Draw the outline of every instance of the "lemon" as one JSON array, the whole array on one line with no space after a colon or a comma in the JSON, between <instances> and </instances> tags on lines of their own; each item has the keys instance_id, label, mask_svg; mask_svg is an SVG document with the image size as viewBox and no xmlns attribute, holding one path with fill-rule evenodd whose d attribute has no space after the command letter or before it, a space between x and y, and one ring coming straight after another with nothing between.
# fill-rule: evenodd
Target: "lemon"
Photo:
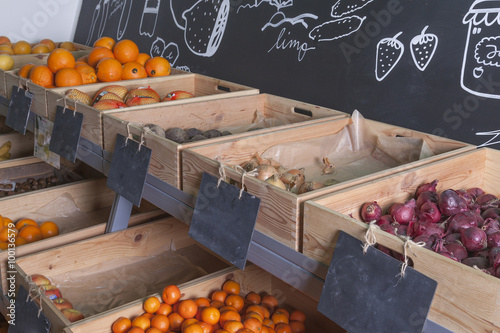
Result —
<instances>
[{"instance_id":1,"label":"lemon","mask_svg":"<svg viewBox=\"0 0 500 333\"><path fill-rule=\"evenodd\" d=\"M5 54L1 54L0 57L0 69L7 71L7 70L11 70L14 66L14 59L9 55Z\"/></svg>"}]
</instances>

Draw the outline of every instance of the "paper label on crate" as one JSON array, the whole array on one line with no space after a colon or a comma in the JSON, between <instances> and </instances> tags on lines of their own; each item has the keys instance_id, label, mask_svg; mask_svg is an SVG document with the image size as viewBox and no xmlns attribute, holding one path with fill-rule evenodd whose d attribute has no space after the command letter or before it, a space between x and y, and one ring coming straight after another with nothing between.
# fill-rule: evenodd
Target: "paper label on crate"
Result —
<instances>
[{"instance_id":1,"label":"paper label on crate","mask_svg":"<svg viewBox=\"0 0 500 333\"><path fill-rule=\"evenodd\" d=\"M21 285L14 300L10 298L10 304L7 305L7 318L6 318L10 325L8 331L10 333L24 333L28 332L33 333L48 333L50 330L51 324L45 315L43 311L39 311L39 307L28 293L25 288Z\"/></svg>"},{"instance_id":2,"label":"paper label on crate","mask_svg":"<svg viewBox=\"0 0 500 333\"><path fill-rule=\"evenodd\" d=\"M49 150L67 159L72 162L76 161L77 152L83 121L83 114L63 107L58 105L57 107L53 129L49 146Z\"/></svg>"},{"instance_id":3,"label":"paper label on crate","mask_svg":"<svg viewBox=\"0 0 500 333\"><path fill-rule=\"evenodd\" d=\"M204 172L189 230L189 236L241 269L244 269L257 218L261 200L245 191L240 191L240 189L223 181L219 182L218 178Z\"/></svg>"},{"instance_id":4,"label":"paper label on crate","mask_svg":"<svg viewBox=\"0 0 500 333\"><path fill-rule=\"evenodd\" d=\"M401 272L401 266L402 262L372 247L368 247L367 252L363 252L363 243L359 240L340 230L319 302L318 310L347 331L352 333L385 332L422 332L427 319L432 300L437 287L437 282L412 268L407 266L402 277Z\"/></svg>"},{"instance_id":5,"label":"paper label on crate","mask_svg":"<svg viewBox=\"0 0 500 333\"><path fill-rule=\"evenodd\" d=\"M35 122L34 129L34 155L49 164L58 169L60 168L60 156L50 151L49 148L52 133L53 129L53 123L47 119L41 116L35 114L34 117Z\"/></svg>"},{"instance_id":6,"label":"paper label on crate","mask_svg":"<svg viewBox=\"0 0 500 333\"><path fill-rule=\"evenodd\" d=\"M22 88L13 85L12 91L11 98L8 108L6 119L6 124L15 130L24 135L26 133L26 129L28 122L30 111L33 95L28 91Z\"/></svg>"}]
</instances>

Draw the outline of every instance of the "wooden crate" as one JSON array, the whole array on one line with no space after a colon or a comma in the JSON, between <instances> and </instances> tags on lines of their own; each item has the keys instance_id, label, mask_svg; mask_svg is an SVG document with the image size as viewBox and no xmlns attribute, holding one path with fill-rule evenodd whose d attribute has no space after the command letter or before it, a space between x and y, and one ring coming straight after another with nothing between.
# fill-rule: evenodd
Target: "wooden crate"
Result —
<instances>
[{"instance_id":1,"label":"wooden crate","mask_svg":"<svg viewBox=\"0 0 500 333\"><path fill-rule=\"evenodd\" d=\"M92 319L138 299L133 294L140 291L151 294L169 284L179 284L227 267L228 265L202 249L188 235L188 225L174 218L166 218L153 222L144 224L121 231L99 236L17 259L16 266L18 274L15 285L22 285L28 290L27 276L35 273L42 274L51 279L53 284L59 286L64 297L68 298L76 309L81 309L86 306L91 313L84 311L87 319ZM51 323L51 332L60 332L71 324L44 294L41 298L43 312ZM110 294L120 286L119 292L124 298L117 300L108 308L102 311L96 312L101 300L111 298ZM65 281L66 287L60 285L72 274L89 276L84 286ZM190 264L183 269L177 261L166 262L166 258L179 257ZM153 268L174 273L179 270L175 277L169 278L163 273L159 274ZM150 280L135 281L142 271L142 277ZM131 270L136 273L124 273L124 270ZM83 286L84 291L74 291ZM54 277L62 277L60 281Z\"/></svg>"},{"instance_id":2,"label":"wooden crate","mask_svg":"<svg viewBox=\"0 0 500 333\"><path fill-rule=\"evenodd\" d=\"M183 299L193 299L199 297L207 297L213 291L221 288L223 283L229 279L239 282L241 287L240 295L245 296L248 292L253 291L262 294L271 294L278 298L280 306L289 309L287 310L299 309L306 314L306 326L307 332L346 332L316 310L319 301L313 299L254 265L248 265L243 272L233 267L221 270L215 273L178 285L183 295ZM64 332L83 333L89 332L102 333L110 333L113 322L121 316L133 319L144 312L142 305L144 300L148 297L143 298L112 311L87 319L77 322L66 328ZM161 297L160 292L153 295L143 295L146 296L152 296Z\"/></svg>"},{"instance_id":3,"label":"wooden crate","mask_svg":"<svg viewBox=\"0 0 500 333\"><path fill-rule=\"evenodd\" d=\"M55 212L53 217L60 229L60 235L21 246L15 248L16 258L40 252L44 250L100 235L104 233L114 199L116 194L107 187L105 178L96 180L86 180L70 184L62 185L34 192L21 194L10 197L0 198L0 215L10 218L14 223L34 212L64 195L70 195L79 211L67 211L73 213L69 219L58 217ZM8 304L6 295L8 290L7 272L8 251L4 250L0 252L1 303L0 310L5 316ZM145 222L166 214L147 203L139 208L134 208L134 214L128 225L134 225ZM74 218L80 214L82 218ZM37 220L38 224L45 221Z\"/></svg>"},{"instance_id":4,"label":"wooden crate","mask_svg":"<svg viewBox=\"0 0 500 333\"><path fill-rule=\"evenodd\" d=\"M408 138L421 138L429 147L435 155L395 167L371 173L314 191L298 195L281 189L249 176L245 177L245 184L247 191L261 199L261 204L257 220L256 229L300 252L302 248L302 223L303 203L316 197L358 184L363 183L400 171L405 170L475 148L467 144L391 125L370 120L366 120L366 126L370 126L379 135L379 139L400 136ZM322 156L313 156L317 149L305 143L309 140L337 133L352 122L350 118L326 121L316 124L303 126L235 140L188 149L183 151L182 160L183 191L192 195L197 195L201 180L203 171L218 176L220 163L214 158L220 156L224 164L238 165L251 159L257 151L261 153L278 144L287 143L297 143L293 153L304 161L321 160ZM240 182L242 174L226 166L226 176L235 182ZM350 154L346 152L345 157L346 162L351 159ZM342 161L331 161L338 164Z\"/></svg>"},{"instance_id":5,"label":"wooden crate","mask_svg":"<svg viewBox=\"0 0 500 333\"><path fill-rule=\"evenodd\" d=\"M406 201L414 196L417 187L421 184L438 179L438 192L448 189L464 189L472 187L481 187L488 193L500 195L500 151L484 148L467 152L422 166L343 190L305 203L304 212L304 254L329 266L338 232L342 230L363 241L368 226L360 220L360 208L364 202L376 200L384 211L393 203ZM500 332L500 279L481 272L426 249L413 246L408 255L413 262L415 269L438 282L437 289L432 303L429 319L455 332ZM378 243L402 254L404 243L400 238L376 229L375 234Z\"/></svg>"},{"instance_id":6,"label":"wooden crate","mask_svg":"<svg viewBox=\"0 0 500 333\"><path fill-rule=\"evenodd\" d=\"M13 144L9 152L11 155L9 159L12 160L24 157L33 156L34 146L34 137L33 133L27 131L25 135L18 132L10 132L12 133L0 134L0 146L9 141Z\"/></svg>"},{"instance_id":7,"label":"wooden crate","mask_svg":"<svg viewBox=\"0 0 500 333\"><path fill-rule=\"evenodd\" d=\"M11 93L13 85L26 87L26 79L20 79L17 73L19 69L23 66L27 64L32 63L36 65L46 65L49 53L44 53L42 54L38 54L16 55L12 56L14 60L14 65L13 69L8 71L0 70L0 96L5 97L10 100ZM75 56L75 59L90 54L90 48L86 46L82 45L78 45L79 50L71 53Z\"/></svg>"},{"instance_id":8,"label":"wooden crate","mask_svg":"<svg viewBox=\"0 0 500 333\"><path fill-rule=\"evenodd\" d=\"M115 145L117 133L127 137L129 133L140 138L142 130L141 124L152 123L160 126L165 129L176 127L187 129L194 127L204 131L211 129L220 129L240 127L254 123L259 119L265 119L269 122L274 119L280 122L274 127L268 126L259 130L249 131L242 129L233 135L180 144L147 132L144 137L145 145L153 150L149 173L180 189L182 177L181 154L183 150L203 145L242 138L261 133L266 133L279 129L296 127L308 123L315 123L348 116L342 112L268 94L254 95L171 106L166 106L138 111L133 111L126 109L114 112L107 112L104 116L104 150L113 153Z\"/></svg>"},{"instance_id":9,"label":"wooden crate","mask_svg":"<svg viewBox=\"0 0 500 333\"><path fill-rule=\"evenodd\" d=\"M156 91L162 98L167 94L175 90L184 90L196 95L192 98L158 103L154 104L130 107L122 109L127 111L138 110L144 110L166 106L172 106L176 105L238 96L253 95L257 94L258 90L245 86L201 75L177 71L174 73L183 75L171 75L163 77L130 80L108 83L102 83L79 86L78 89L92 96L100 89L111 84L116 84L124 86L130 89L141 87L150 87ZM84 115L83 126L81 136L101 146L103 145L103 134L102 115L116 110L104 111L100 111L92 107L77 102L76 110ZM47 96L47 107L49 120L54 121L57 105L65 106L64 95L70 88L57 88L49 90ZM68 106L74 106L74 102L67 100Z\"/></svg>"}]
</instances>

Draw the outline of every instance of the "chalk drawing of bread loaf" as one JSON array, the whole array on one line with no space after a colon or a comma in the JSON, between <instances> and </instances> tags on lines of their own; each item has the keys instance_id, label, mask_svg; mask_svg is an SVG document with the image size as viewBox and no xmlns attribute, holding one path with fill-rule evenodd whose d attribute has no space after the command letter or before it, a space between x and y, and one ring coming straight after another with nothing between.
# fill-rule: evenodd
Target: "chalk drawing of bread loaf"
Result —
<instances>
[{"instance_id":1,"label":"chalk drawing of bread loaf","mask_svg":"<svg viewBox=\"0 0 500 333\"><path fill-rule=\"evenodd\" d=\"M223 37L228 18L230 7L230 0L200 0L190 8L183 12L182 17L185 21L184 32L185 41L190 51L197 55L208 57L212 56L217 50Z\"/></svg>"},{"instance_id":2,"label":"chalk drawing of bread loaf","mask_svg":"<svg viewBox=\"0 0 500 333\"><path fill-rule=\"evenodd\" d=\"M313 28L309 33L309 37L315 41L319 42L330 41L345 37L357 31L361 26L366 17L361 18L361 17L354 15L326 22Z\"/></svg>"}]
</instances>

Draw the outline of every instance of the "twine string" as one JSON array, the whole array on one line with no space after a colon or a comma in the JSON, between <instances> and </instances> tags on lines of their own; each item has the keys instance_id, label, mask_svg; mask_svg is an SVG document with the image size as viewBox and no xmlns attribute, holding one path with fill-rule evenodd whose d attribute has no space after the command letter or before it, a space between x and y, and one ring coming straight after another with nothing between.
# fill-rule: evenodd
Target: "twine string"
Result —
<instances>
[{"instance_id":1,"label":"twine string","mask_svg":"<svg viewBox=\"0 0 500 333\"><path fill-rule=\"evenodd\" d=\"M369 247L374 245L377 243L374 231L377 229L380 229L378 225L376 225L376 220L369 222L369 226L364 236L365 242L362 246L363 250L363 253L366 254L368 250Z\"/></svg>"},{"instance_id":2,"label":"twine string","mask_svg":"<svg viewBox=\"0 0 500 333\"><path fill-rule=\"evenodd\" d=\"M226 175L225 166L223 162L222 161L222 157L218 155L218 156L215 157L215 160L219 162L219 178L217 184L218 189L219 187L221 182L226 179Z\"/></svg>"}]
</instances>

